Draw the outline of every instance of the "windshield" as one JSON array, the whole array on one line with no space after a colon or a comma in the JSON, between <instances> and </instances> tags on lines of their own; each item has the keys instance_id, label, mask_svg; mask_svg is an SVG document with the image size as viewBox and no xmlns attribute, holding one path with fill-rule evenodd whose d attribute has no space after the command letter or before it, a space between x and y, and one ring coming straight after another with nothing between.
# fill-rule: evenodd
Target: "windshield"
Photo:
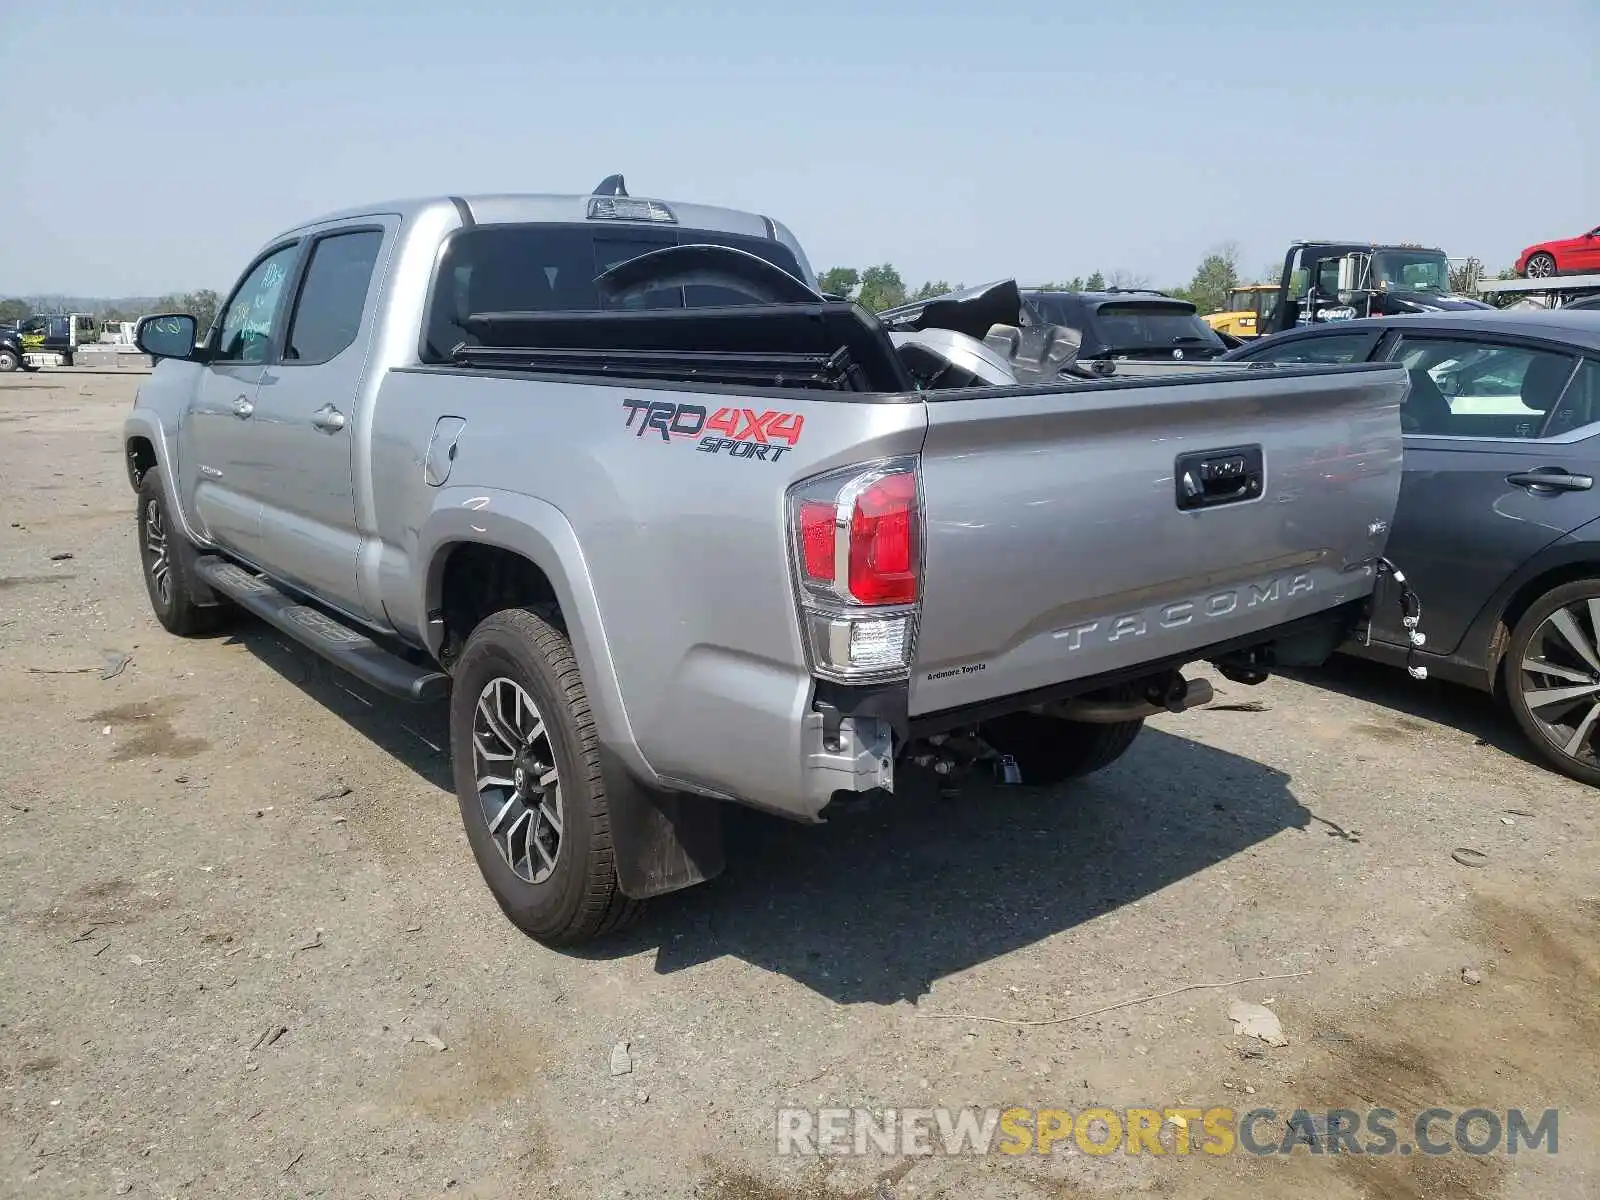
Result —
<instances>
[{"instance_id":1,"label":"windshield","mask_svg":"<svg viewBox=\"0 0 1600 1200\"><path fill-rule=\"evenodd\" d=\"M1180 304L1110 302L1101 304L1096 311L1096 322L1104 354L1126 354L1159 353L1165 356L1177 350L1208 355L1222 353L1225 347L1207 323L1198 316L1192 306Z\"/></svg>"},{"instance_id":2,"label":"windshield","mask_svg":"<svg viewBox=\"0 0 1600 1200\"><path fill-rule=\"evenodd\" d=\"M1450 289L1449 266L1447 257L1437 252L1384 250L1373 254L1371 262L1371 275L1373 288L1446 294Z\"/></svg>"}]
</instances>

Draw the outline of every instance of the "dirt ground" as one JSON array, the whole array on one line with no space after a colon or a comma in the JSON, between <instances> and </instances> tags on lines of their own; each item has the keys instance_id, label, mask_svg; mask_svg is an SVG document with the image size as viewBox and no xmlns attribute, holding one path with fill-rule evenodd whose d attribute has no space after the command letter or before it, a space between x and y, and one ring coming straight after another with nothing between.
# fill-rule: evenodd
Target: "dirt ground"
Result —
<instances>
[{"instance_id":1,"label":"dirt ground","mask_svg":"<svg viewBox=\"0 0 1600 1200\"><path fill-rule=\"evenodd\" d=\"M118 431L141 375L59 370L0 379L0 1195L13 1196L631 1197L753 1200L1131 1196L1460 1198L1600 1196L1600 806L1593 792L1532 765L1486 698L1354 662L1251 689L1224 682L1209 708L1153 721L1122 763L1057 795L980 785L950 804L921 792L820 828L734 813L725 877L657 903L633 931L575 954L544 950L505 922L476 873L449 786L440 713L375 699L257 623L194 642L167 637L153 621L140 579ZM1424 1108L1560 1109L1556 1155L1087 1155L1069 1138L1050 1155L779 1157L773 1114L780 1105L1132 1107L1388 1107L1408 1120ZM1227 1013L1234 998L1271 1004L1289 1041L1279 1048L1235 1034ZM1187 991L1080 1019L1026 1027L972 1018L1051 1019L1188 986L1262 975L1291 977ZM630 1072L611 1074L615 1043L628 1042ZM1451 858L1463 846L1487 856L1472 867Z\"/></svg>"}]
</instances>

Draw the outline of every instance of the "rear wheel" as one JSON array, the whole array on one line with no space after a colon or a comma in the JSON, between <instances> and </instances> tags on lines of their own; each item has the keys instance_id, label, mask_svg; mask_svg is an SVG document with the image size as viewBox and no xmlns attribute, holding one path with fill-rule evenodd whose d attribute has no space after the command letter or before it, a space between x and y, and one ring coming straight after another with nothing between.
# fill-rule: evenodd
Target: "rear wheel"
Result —
<instances>
[{"instance_id":1,"label":"rear wheel","mask_svg":"<svg viewBox=\"0 0 1600 1200\"><path fill-rule=\"evenodd\" d=\"M458 799L468 839L485 880L505 915L527 934L548 945L574 944L619 928L637 916L642 906L622 895L615 870L608 801L601 773L598 739L583 684L567 637L541 616L527 609L508 609L486 618L468 637L452 685L450 732Z\"/></svg>"},{"instance_id":2,"label":"rear wheel","mask_svg":"<svg viewBox=\"0 0 1600 1200\"><path fill-rule=\"evenodd\" d=\"M1117 761L1131 746L1143 726L1143 719L1109 723L1094 723L1074 721L1023 711L982 723L979 733L998 753L1011 756L1017 763L1023 784L1049 786L1097 771Z\"/></svg>"},{"instance_id":3,"label":"rear wheel","mask_svg":"<svg viewBox=\"0 0 1600 1200\"><path fill-rule=\"evenodd\" d=\"M1600 786L1600 614L1600 577L1560 585L1539 598L1524 614L1511 634L1504 662L1505 699L1513 715L1541 758L1558 771L1591 786Z\"/></svg>"},{"instance_id":4,"label":"rear wheel","mask_svg":"<svg viewBox=\"0 0 1600 1200\"><path fill-rule=\"evenodd\" d=\"M1528 278L1545 278L1554 276L1557 272L1557 266L1556 261L1552 255L1546 252L1540 252L1529 257L1524 269L1524 275Z\"/></svg>"}]
</instances>

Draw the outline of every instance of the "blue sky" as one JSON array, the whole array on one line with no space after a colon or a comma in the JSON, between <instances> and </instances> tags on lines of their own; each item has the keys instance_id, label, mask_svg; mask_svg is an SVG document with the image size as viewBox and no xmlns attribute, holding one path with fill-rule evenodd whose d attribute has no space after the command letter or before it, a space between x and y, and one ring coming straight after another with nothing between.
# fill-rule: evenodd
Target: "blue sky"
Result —
<instances>
[{"instance_id":1,"label":"blue sky","mask_svg":"<svg viewBox=\"0 0 1600 1200\"><path fill-rule=\"evenodd\" d=\"M473 191L587 191L607 173L624 172L632 192L764 211L793 227L816 266L893 261L912 286L930 277L971 283L1012 274L1035 281L1121 268L1165 285L1183 282L1209 247L1233 239L1252 274L1297 236L1419 240L1503 266L1529 241L1576 234L1600 222L1600 0L1357 0L1321 5L1221 0L1019 3L1008 0L746 0L725 5L588 0L560 5L358 0L211 5L0 0L0 100L8 161L0 170L0 293L134 294L228 286L253 250L279 228L324 211L391 196Z\"/></svg>"}]
</instances>

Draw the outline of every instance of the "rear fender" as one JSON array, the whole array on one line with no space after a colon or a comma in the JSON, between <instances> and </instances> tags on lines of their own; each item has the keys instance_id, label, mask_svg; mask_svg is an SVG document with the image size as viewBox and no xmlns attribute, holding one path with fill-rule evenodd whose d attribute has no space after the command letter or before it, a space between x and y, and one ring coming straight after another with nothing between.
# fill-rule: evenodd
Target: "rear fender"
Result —
<instances>
[{"instance_id":1,"label":"rear fender","mask_svg":"<svg viewBox=\"0 0 1600 1200\"><path fill-rule=\"evenodd\" d=\"M438 658L443 636L443 625L430 619L440 608L445 563L453 546L472 542L512 551L539 567L552 584L579 667L599 735L619 883L624 893L635 900L671 891L711 878L723 869L720 812L717 801L664 789L634 739L608 639L581 546L565 516L551 504L525 495L492 489L457 487L442 489L419 534L416 562L427 564L420 581L424 629L419 631L431 653Z\"/></svg>"},{"instance_id":2,"label":"rear fender","mask_svg":"<svg viewBox=\"0 0 1600 1200\"><path fill-rule=\"evenodd\" d=\"M1484 685L1492 691L1510 630L1506 627L1508 612L1529 587L1539 592L1586 575L1600 576L1600 519L1596 519L1563 536L1518 568L1485 603L1463 636L1452 657L1481 666L1485 673ZM1424 608L1422 629L1426 630L1427 595L1419 592Z\"/></svg>"}]
</instances>

